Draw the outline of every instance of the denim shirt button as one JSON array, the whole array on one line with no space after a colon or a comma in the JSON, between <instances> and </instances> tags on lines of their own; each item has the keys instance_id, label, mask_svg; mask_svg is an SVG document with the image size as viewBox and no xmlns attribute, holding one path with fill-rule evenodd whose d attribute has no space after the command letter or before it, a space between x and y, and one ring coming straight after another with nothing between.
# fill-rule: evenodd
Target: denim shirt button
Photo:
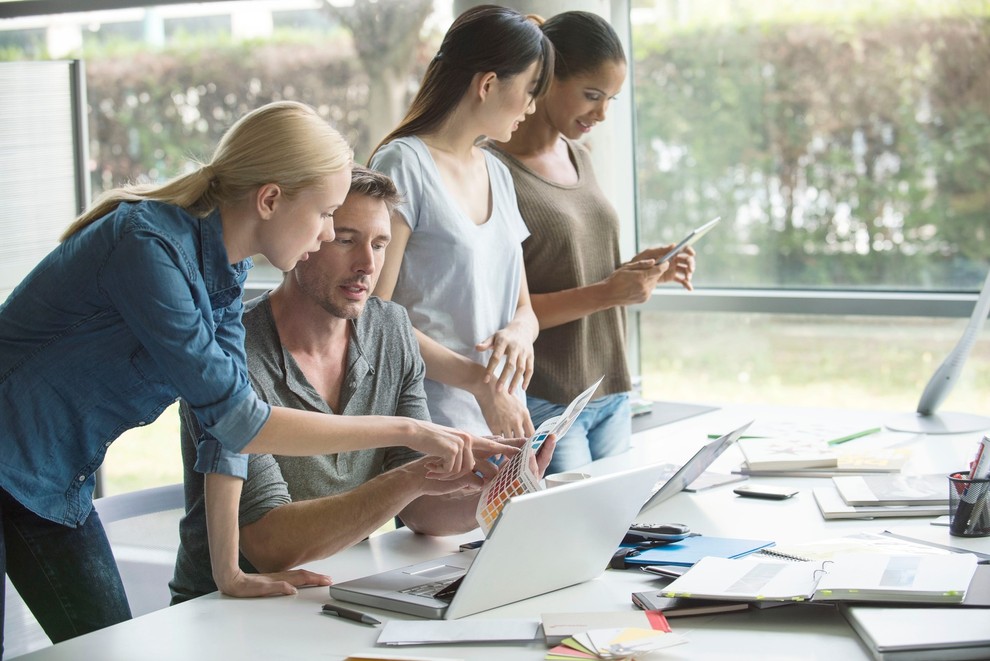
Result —
<instances>
[{"instance_id":1,"label":"denim shirt button","mask_svg":"<svg viewBox=\"0 0 990 661\"><path fill-rule=\"evenodd\" d=\"M103 444L105 448L109 448L111 446L112 442L113 441L107 441Z\"/></svg>"},{"instance_id":2,"label":"denim shirt button","mask_svg":"<svg viewBox=\"0 0 990 661\"><path fill-rule=\"evenodd\" d=\"M137 424L137 426L145 426L146 424L146 422L144 421L139 421Z\"/></svg>"},{"instance_id":3,"label":"denim shirt button","mask_svg":"<svg viewBox=\"0 0 990 661\"><path fill-rule=\"evenodd\" d=\"M84 482L86 478L84 475L79 475L76 479L80 482Z\"/></svg>"}]
</instances>

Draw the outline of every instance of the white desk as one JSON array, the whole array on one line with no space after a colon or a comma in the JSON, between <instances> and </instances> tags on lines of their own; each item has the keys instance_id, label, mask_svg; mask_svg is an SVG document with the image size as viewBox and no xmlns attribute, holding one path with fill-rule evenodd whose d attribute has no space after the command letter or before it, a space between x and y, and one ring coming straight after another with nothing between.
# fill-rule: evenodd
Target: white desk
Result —
<instances>
[{"instance_id":1,"label":"white desk","mask_svg":"<svg viewBox=\"0 0 990 661\"><path fill-rule=\"evenodd\" d=\"M322 659L335 661L361 651L484 661L510 659L541 660L547 651L541 639L525 645L384 648L374 646L380 629L319 615L319 605L328 600L327 588L311 588L293 597L247 600L211 595L20 657L31 661L49 659L241 659ZM990 552L990 539L950 538L947 528L931 526L928 519L891 519L871 521L824 521L818 511L810 489L829 483L824 479L762 478L760 482L790 484L802 489L796 497L782 502L737 498L729 485L694 494L682 493L641 515L641 521L684 522L703 534L793 542L810 541L855 532L891 530L943 544ZM835 609L825 606L800 605L717 615L671 619L673 629L687 636L690 643L663 651L663 659L869 659L859 640ZM637 434L631 452L590 465L589 472L600 474L647 462L682 462L704 441L707 433L725 430L754 417L837 415L879 425L884 416L846 412L798 411L791 409L745 407L723 409ZM431 538L400 530L376 537L309 567L344 580L453 552L461 542L480 537L478 532L447 538ZM538 617L543 612L631 609L630 592L653 589L657 584L643 572L610 570L595 580L473 616L480 618ZM902 442L914 451L905 472L950 472L966 468L981 435L916 437L884 434L855 440L849 443ZM738 465L742 455L733 447L712 468L726 472ZM367 609L384 621L405 616Z\"/></svg>"}]
</instances>

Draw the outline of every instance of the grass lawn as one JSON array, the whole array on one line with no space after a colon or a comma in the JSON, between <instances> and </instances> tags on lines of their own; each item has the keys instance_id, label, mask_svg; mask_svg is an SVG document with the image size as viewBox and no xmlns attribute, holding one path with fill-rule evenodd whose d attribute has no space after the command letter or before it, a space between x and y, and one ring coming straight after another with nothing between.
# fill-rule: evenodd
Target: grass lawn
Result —
<instances>
[{"instance_id":1,"label":"grass lawn","mask_svg":"<svg viewBox=\"0 0 990 661\"><path fill-rule=\"evenodd\" d=\"M668 319L663 313L644 313L641 328L643 395L652 399L712 403L765 403L781 405L912 412L930 375L959 339L967 320L959 319L840 318L780 315L680 313ZM166 410L156 423L126 432L111 448L104 466L104 487L107 495L178 482L182 480L177 404ZM975 346L960 379L942 408L990 415L990 339L985 331Z\"/></svg>"}]
</instances>

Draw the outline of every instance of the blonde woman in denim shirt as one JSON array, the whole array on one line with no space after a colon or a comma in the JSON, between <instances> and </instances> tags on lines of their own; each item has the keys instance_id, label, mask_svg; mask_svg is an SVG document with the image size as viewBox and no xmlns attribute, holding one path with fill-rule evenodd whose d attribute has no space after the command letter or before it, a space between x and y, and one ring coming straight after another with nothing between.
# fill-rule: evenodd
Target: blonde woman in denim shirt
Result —
<instances>
[{"instance_id":1,"label":"blonde woman in denim shirt","mask_svg":"<svg viewBox=\"0 0 990 661\"><path fill-rule=\"evenodd\" d=\"M372 447L405 445L435 458L435 472L452 477L474 468L474 457L513 451L493 441L407 418L330 416L269 406L259 399L249 385L244 357L241 295L252 254L262 254L284 272L334 237L331 218L349 188L351 154L342 137L306 105L283 101L248 113L225 134L209 164L160 186L130 187L110 191L65 231L62 243L25 278L0 308L0 531L0 563L54 643L131 617L118 572L97 513L92 508L93 475L111 442L124 430L150 422L179 397L184 398L209 434L199 448L197 469L207 474L207 514L215 580L222 591L239 597L294 593L297 586L329 583L329 578L303 570L248 577L237 566L237 505L248 452L270 452L292 455L322 454ZM490 473L492 464L480 461L479 468Z\"/></svg>"}]
</instances>

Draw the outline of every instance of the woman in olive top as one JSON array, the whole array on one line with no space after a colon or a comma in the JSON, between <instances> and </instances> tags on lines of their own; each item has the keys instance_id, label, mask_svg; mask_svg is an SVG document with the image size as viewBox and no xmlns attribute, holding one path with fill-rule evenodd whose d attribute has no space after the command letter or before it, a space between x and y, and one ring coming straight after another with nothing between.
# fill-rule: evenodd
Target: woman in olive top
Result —
<instances>
[{"instance_id":1,"label":"woman in olive top","mask_svg":"<svg viewBox=\"0 0 990 661\"><path fill-rule=\"evenodd\" d=\"M655 265L654 260L669 251L672 245L645 250L626 263L619 262L619 217L598 186L587 149L576 141L604 119L610 101L622 86L626 75L626 58L616 33L605 20L588 12L572 11L553 16L540 26L555 48L555 69L549 91L538 101L535 113L514 132L509 142L489 143L489 149L507 165L513 177L519 208L531 234L522 246L533 307L539 321L540 333L534 345L536 369L526 395L533 424L538 427L547 418L560 414L573 397L604 374L605 378L598 392L564 438L559 441L547 472L559 472L627 449L631 432L629 397L631 382L625 354L625 306L646 301L658 282L676 282L690 290L694 261L690 248L667 264Z\"/></svg>"}]
</instances>

